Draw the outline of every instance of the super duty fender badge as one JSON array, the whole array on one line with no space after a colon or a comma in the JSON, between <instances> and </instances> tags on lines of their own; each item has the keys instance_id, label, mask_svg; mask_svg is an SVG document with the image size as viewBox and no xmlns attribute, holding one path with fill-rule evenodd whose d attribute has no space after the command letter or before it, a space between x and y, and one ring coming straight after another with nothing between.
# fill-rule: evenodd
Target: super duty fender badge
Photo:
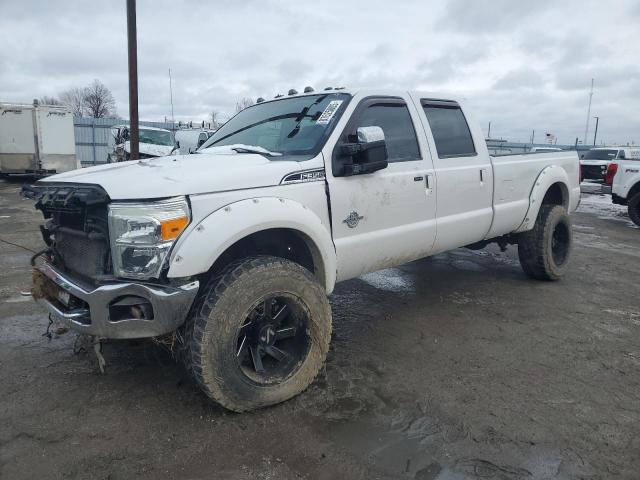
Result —
<instances>
[{"instance_id":1,"label":"super duty fender badge","mask_svg":"<svg viewBox=\"0 0 640 480\"><path fill-rule=\"evenodd\" d=\"M358 226L359 221L363 219L364 217L359 215L356 211L352 211L347 218L343 220L343 224L344 223L350 228L354 228Z\"/></svg>"},{"instance_id":2,"label":"super duty fender badge","mask_svg":"<svg viewBox=\"0 0 640 480\"><path fill-rule=\"evenodd\" d=\"M286 175L281 182L281 184L298 183L303 183L317 181L323 181L325 178L325 172L323 168L318 169L309 170L290 174Z\"/></svg>"}]
</instances>

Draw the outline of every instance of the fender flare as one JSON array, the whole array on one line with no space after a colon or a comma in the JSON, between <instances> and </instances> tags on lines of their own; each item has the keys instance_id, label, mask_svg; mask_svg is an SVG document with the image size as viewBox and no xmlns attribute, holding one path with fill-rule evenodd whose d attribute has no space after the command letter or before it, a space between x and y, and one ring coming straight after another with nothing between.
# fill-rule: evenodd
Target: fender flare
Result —
<instances>
[{"instance_id":1,"label":"fender flare","mask_svg":"<svg viewBox=\"0 0 640 480\"><path fill-rule=\"evenodd\" d=\"M521 232L529 230L534 226L545 195L550 187L556 183L560 183L563 188L563 204L568 212L577 206L577 202L573 206L572 193L569 186L570 184L567 172L561 166L555 165L551 165L544 168L539 174L534 183L529 198L529 207L522 223L514 232Z\"/></svg>"},{"instance_id":2,"label":"fender flare","mask_svg":"<svg viewBox=\"0 0 640 480\"><path fill-rule=\"evenodd\" d=\"M276 228L284 228L293 230L303 234L307 242L311 241L321 259L325 287L327 294L331 293L335 285L337 264L335 248L329 229L314 212L299 202L290 199L271 197L256 197L229 204L211 213L197 224L190 228L185 237L180 239L171 253L168 274L169 278L188 277L208 271L221 254L238 241L256 232Z\"/></svg>"}]
</instances>

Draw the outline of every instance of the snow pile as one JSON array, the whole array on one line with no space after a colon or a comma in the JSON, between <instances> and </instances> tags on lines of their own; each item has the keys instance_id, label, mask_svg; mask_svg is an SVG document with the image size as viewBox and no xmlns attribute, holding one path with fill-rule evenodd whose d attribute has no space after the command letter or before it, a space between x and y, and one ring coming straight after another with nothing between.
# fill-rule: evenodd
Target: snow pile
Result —
<instances>
[{"instance_id":1,"label":"snow pile","mask_svg":"<svg viewBox=\"0 0 640 480\"><path fill-rule=\"evenodd\" d=\"M610 195L600 194L590 194L582 192L581 201L579 206L577 212L592 214L597 216L601 219L610 219L623 221L630 226L637 228L630 220L628 214L627 206L613 204Z\"/></svg>"}]
</instances>

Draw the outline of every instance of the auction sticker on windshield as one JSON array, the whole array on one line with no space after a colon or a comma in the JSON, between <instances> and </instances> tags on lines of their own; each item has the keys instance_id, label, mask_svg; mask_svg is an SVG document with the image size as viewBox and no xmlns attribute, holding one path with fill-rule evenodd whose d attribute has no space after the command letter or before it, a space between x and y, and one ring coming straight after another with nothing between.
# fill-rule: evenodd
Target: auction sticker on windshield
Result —
<instances>
[{"instance_id":1,"label":"auction sticker on windshield","mask_svg":"<svg viewBox=\"0 0 640 480\"><path fill-rule=\"evenodd\" d=\"M343 102L343 100L334 100L329 103L323 112L317 120L317 124L328 124L332 117L333 117L337 110Z\"/></svg>"}]
</instances>

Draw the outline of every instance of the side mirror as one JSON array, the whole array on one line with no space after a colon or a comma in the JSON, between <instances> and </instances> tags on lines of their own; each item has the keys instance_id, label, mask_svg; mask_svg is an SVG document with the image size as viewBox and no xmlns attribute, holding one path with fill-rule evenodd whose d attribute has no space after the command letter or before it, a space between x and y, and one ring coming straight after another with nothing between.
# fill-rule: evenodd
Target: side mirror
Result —
<instances>
[{"instance_id":1,"label":"side mirror","mask_svg":"<svg viewBox=\"0 0 640 480\"><path fill-rule=\"evenodd\" d=\"M345 161L342 166L342 175L347 176L371 173L388 167L386 144L383 129L377 126L359 127L356 133L357 143L345 143L340 146L340 154L344 157L350 157L350 161Z\"/></svg>"},{"instance_id":2,"label":"side mirror","mask_svg":"<svg viewBox=\"0 0 640 480\"><path fill-rule=\"evenodd\" d=\"M177 141L175 143L176 148L180 149L178 148L180 148L180 143L181 142Z\"/></svg>"},{"instance_id":3,"label":"side mirror","mask_svg":"<svg viewBox=\"0 0 640 480\"><path fill-rule=\"evenodd\" d=\"M207 140L201 139L200 139L197 144L197 147L195 148L200 148L205 142Z\"/></svg>"}]
</instances>

